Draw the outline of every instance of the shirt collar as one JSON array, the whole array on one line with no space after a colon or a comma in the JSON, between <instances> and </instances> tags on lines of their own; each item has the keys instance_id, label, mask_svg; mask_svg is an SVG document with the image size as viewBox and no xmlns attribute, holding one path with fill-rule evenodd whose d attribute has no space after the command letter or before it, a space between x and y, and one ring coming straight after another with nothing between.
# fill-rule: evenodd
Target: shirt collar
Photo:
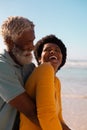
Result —
<instances>
[{"instance_id":1,"label":"shirt collar","mask_svg":"<svg viewBox=\"0 0 87 130\"><path fill-rule=\"evenodd\" d=\"M17 67L21 67L21 66L14 62L14 61L11 57L6 49L4 49L2 53L3 58L5 58L6 62L12 65Z\"/></svg>"}]
</instances>

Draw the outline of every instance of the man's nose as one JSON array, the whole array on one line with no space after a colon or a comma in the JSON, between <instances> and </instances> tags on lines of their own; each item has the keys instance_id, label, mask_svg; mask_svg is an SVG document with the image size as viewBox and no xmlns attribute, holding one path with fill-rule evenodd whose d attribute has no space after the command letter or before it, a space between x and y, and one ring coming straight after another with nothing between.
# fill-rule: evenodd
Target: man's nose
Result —
<instances>
[{"instance_id":1,"label":"man's nose","mask_svg":"<svg viewBox=\"0 0 87 130\"><path fill-rule=\"evenodd\" d=\"M32 47L31 47L33 51L35 47L32 43Z\"/></svg>"},{"instance_id":2,"label":"man's nose","mask_svg":"<svg viewBox=\"0 0 87 130\"><path fill-rule=\"evenodd\" d=\"M28 45L28 50L31 51L33 51L35 47L33 44L29 46Z\"/></svg>"},{"instance_id":3,"label":"man's nose","mask_svg":"<svg viewBox=\"0 0 87 130\"><path fill-rule=\"evenodd\" d=\"M34 44L31 44L30 48L34 49L35 45L34 47Z\"/></svg>"}]
</instances>

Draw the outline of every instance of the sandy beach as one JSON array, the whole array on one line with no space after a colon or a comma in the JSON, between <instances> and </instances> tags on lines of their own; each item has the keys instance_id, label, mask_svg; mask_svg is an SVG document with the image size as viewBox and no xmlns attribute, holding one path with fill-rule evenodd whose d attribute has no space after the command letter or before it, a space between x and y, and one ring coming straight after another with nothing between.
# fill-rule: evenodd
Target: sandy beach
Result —
<instances>
[{"instance_id":1,"label":"sandy beach","mask_svg":"<svg viewBox=\"0 0 87 130\"><path fill-rule=\"evenodd\" d=\"M84 98L79 97L75 97L69 96L70 97L66 96L62 96L63 113L64 118L66 122L71 129L74 130L87 130L87 97L82 97Z\"/></svg>"}]
</instances>

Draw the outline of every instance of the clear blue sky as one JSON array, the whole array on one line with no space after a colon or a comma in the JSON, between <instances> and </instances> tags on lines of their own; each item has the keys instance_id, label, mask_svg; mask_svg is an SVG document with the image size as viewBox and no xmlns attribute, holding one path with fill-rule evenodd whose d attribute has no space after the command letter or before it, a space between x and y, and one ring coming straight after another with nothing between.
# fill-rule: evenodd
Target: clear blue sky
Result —
<instances>
[{"instance_id":1,"label":"clear blue sky","mask_svg":"<svg viewBox=\"0 0 87 130\"><path fill-rule=\"evenodd\" d=\"M33 21L35 25L35 30L36 38L35 43L40 38L46 35L50 34L54 34L58 37L66 44L68 53L68 59L80 59L84 60L85 58L87 61L87 0L4 0L0 1L0 25L2 24L3 20L4 20L9 16L15 16L17 15L26 17ZM1 42L0 47L1 49L1 45L3 48L3 43L0 41Z\"/></svg>"}]
</instances>

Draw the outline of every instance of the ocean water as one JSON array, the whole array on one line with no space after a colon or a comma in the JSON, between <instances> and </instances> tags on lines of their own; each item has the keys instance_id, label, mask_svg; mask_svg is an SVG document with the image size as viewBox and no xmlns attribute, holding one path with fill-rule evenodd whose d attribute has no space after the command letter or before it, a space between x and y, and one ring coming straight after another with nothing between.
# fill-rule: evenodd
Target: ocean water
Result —
<instances>
[{"instance_id":1,"label":"ocean water","mask_svg":"<svg viewBox=\"0 0 87 130\"><path fill-rule=\"evenodd\" d=\"M72 130L87 130L87 61L67 61L66 65L62 68L61 69L57 74L57 75L59 78L61 82L61 87L62 99L63 115L65 121Z\"/></svg>"}]
</instances>

